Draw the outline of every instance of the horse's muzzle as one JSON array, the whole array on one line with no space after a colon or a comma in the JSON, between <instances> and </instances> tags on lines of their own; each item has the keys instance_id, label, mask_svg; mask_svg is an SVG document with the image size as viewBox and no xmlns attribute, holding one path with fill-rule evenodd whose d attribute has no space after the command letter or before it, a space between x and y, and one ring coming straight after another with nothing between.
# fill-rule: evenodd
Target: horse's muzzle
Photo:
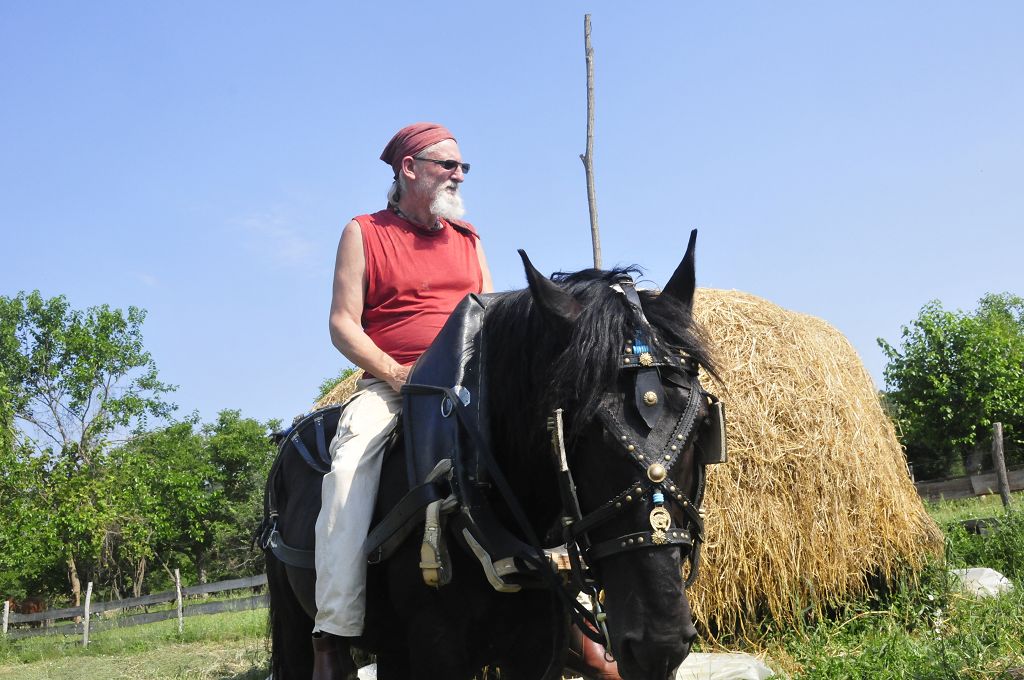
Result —
<instances>
[{"instance_id":1,"label":"horse's muzzle","mask_svg":"<svg viewBox=\"0 0 1024 680\"><path fill-rule=\"evenodd\" d=\"M668 680L672 678L676 670L689 653L696 634L695 629L692 635L668 638L663 640L644 640L634 638L628 635L623 638L615 655L620 675L626 680Z\"/></svg>"}]
</instances>

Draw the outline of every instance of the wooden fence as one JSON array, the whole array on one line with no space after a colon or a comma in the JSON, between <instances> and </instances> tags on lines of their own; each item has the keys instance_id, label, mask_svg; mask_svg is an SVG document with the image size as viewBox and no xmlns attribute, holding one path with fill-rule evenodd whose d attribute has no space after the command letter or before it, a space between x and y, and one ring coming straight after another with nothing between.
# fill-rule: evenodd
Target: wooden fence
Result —
<instances>
[{"instance_id":1,"label":"wooden fence","mask_svg":"<svg viewBox=\"0 0 1024 680\"><path fill-rule=\"evenodd\" d=\"M920 496L934 500L965 498L983 495L999 493L999 485L996 472L991 473L932 481L915 482L915 485ZM1024 467L1007 471L1007 479L1010 491L1017 491L1024 490Z\"/></svg>"},{"instance_id":2,"label":"wooden fence","mask_svg":"<svg viewBox=\"0 0 1024 680\"><path fill-rule=\"evenodd\" d=\"M220 601L186 604L183 598L235 590L261 588L267 584L266 574L250 577L185 587L181 586L179 572L175 570L176 586L174 590L133 598L97 603L91 602L92 582L88 584L85 603L79 607L49 610L30 614L11 613L9 601L4 602L2 625L3 637L11 640L44 635L72 635L82 637L83 645L87 646L90 633L117 627L131 626L177 618L179 632L183 631L184 617L233 611L242 611L268 607L269 600L266 594ZM173 602L176 608L161 611L121 614L115 617L92 620L93 616L106 612L119 613L124 610L140 608ZM11 624L35 624L40 627L12 629ZM60 619L74 619L70 623L56 624Z\"/></svg>"}]
</instances>

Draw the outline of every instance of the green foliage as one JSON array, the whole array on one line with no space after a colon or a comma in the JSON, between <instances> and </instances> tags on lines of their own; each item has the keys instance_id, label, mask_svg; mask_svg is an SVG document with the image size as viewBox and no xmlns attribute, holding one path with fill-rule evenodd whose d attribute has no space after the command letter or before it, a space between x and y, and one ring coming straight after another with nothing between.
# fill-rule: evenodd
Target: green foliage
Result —
<instances>
[{"instance_id":1,"label":"green foliage","mask_svg":"<svg viewBox=\"0 0 1024 680\"><path fill-rule=\"evenodd\" d=\"M989 444L993 422L1003 422L1008 459L1012 461L1024 447L1024 299L1010 294L989 295L980 300L976 311L969 313L945 311L937 300L924 306L915 320L903 328L898 349L879 337L878 342L886 356L885 380L888 387L887 401L894 408L909 459L923 478L961 473L964 457L973 450Z\"/></svg>"},{"instance_id":2,"label":"green foliage","mask_svg":"<svg viewBox=\"0 0 1024 680\"><path fill-rule=\"evenodd\" d=\"M1021 569L1024 559L1024 514L1016 510L989 536L966 535L959 522L946 522L947 542L946 559L930 564L920 575L909 574L864 601L847 605L823 620L810 621L796 629L777 629L766 621L763 637L753 642L796 680L883 678L911 678L928 680L1009 678L1008 670L1024 666L1024 617L1024 591ZM959 591L947 573L950 568L985 566L997 569L1015 581L1015 590L999 597L979 599ZM964 511L960 504L953 510L933 505L932 511L948 515Z\"/></svg>"},{"instance_id":3,"label":"green foliage","mask_svg":"<svg viewBox=\"0 0 1024 680\"><path fill-rule=\"evenodd\" d=\"M276 451L268 435L279 423L262 423L241 417L238 411L226 410L219 413L217 422L199 428L197 417L140 435L113 453L121 492L116 553L110 553L117 574L124 574L130 565L157 558L163 565L190 566L197 582L259 573L258 554L251 550L252 534L262 518L262 488ZM142 577L136 573L131 582L136 587Z\"/></svg>"},{"instance_id":4,"label":"green foliage","mask_svg":"<svg viewBox=\"0 0 1024 680\"><path fill-rule=\"evenodd\" d=\"M159 380L153 360L143 346L141 326L146 314L135 307L124 311L101 306L78 312L62 297L46 299L36 292L0 298L0 503L6 518L0 525L0 592L16 595L69 592L74 600L82 583L92 580L97 596L117 598L143 594L146 584L167 587L175 566L192 582L255 574L261 567L258 553L251 550L251 537L262 516L262 488L276 451L267 434L278 422L260 423L228 409L219 413L215 423L202 425L196 415L149 430L154 419L165 422L174 407L163 399L172 388Z\"/></svg>"},{"instance_id":5,"label":"green foliage","mask_svg":"<svg viewBox=\"0 0 1024 680\"><path fill-rule=\"evenodd\" d=\"M986 527L986 533L980 535L967 532L960 521L948 522L943 528L947 539L947 549L951 566L959 568L988 567L996 570L1024 587L1024 510L1018 509L1011 510L995 518L996 522Z\"/></svg>"},{"instance_id":6,"label":"green foliage","mask_svg":"<svg viewBox=\"0 0 1024 680\"><path fill-rule=\"evenodd\" d=\"M349 367L342 370L337 376L326 379L319 385L318 392L317 401L324 397L340 383L358 371L356 367Z\"/></svg>"},{"instance_id":7,"label":"green foliage","mask_svg":"<svg viewBox=\"0 0 1024 680\"><path fill-rule=\"evenodd\" d=\"M100 558L107 530L115 515L111 497L109 453L111 442L143 427L149 418L165 418L174 408L162 398L174 388L159 381L155 364L143 347L141 328L146 313L132 306L126 312L103 305L82 311L72 309L63 296L46 299L37 292L0 298L0 364L4 367L0 392L5 397L1 412L11 434L6 449L11 467L24 477L17 502L26 521L35 520L28 543L41 542L32 549L39 570L53 570L63 562L70 575L71 590L76 600L80 592L78 572L94 568ZM19 544L27 528L0 523L0 541L5 546Z\"/></svg>"}]
</instances>

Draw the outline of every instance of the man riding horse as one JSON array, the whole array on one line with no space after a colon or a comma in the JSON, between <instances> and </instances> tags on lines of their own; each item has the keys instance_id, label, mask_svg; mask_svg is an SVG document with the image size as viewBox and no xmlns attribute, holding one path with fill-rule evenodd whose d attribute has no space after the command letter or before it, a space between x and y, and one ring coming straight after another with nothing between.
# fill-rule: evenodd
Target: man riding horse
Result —
<instances>
[{"instance_id":1,"label":"man riding horse","mask_svg":"<svg viewBox=\"0 0 1024 680\"><path fill-rule=\"evenodd\" d=\"M479 236L474 226L461 220L464 210L459 190L471 166L463 162L455 137L443 126L431 123L416 123L396 132L380 156L395 172L386 210L354 218L344 228L338 248L329 326L333 343L346 358L365 372L356 392L344 406L336 435L330 444L331 470L323 477L321 510L316 523L316 614L313 634L314 680L335 680L354 676L355 668L350 655L351 639L363 634L367 560L361 548L371 523L386 441L398 422L402 401L399 391L416 359L427 349L457 304L469 293L492 292L493 286ZM574 639L596 671L615 678L614 669L605 669L604 650L577 632Z\"/></svg>"}]
</instances>

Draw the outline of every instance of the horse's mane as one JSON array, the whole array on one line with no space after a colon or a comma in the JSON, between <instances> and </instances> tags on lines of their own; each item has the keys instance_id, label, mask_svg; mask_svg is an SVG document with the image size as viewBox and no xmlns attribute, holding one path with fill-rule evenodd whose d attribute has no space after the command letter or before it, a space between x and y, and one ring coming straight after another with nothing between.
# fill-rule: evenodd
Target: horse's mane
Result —
<instances>
[{"instance_id":1,"label":"horse's mane","mask_svg":"<svg viewBox=\"0 0 1024 680\"><path fill-rule=\"evenodd\" d=\"M530 468L550 459L550 447L542 425L555 407L565 409L567 435L570 445L596 413L603 395L615 388L625 341L635 335L635 320L622 295L611 287L622 274L635 277L641 272L635 267L607 270L587 269L572 273L557 272L551 279L578 301L583 309L578 319L560 331L547 324L528 289L502 294L489 305L484 326L486 357L490 379L490 407L492 436L497 456L505 461L510 474L537 474ZM687 305L665 297L653 305L657 292L639 291L645 313L656 332L648 341L660 356L671 348L684 350L710 373L716 374L714 361Z\"/></svg>"}]
</instances>

